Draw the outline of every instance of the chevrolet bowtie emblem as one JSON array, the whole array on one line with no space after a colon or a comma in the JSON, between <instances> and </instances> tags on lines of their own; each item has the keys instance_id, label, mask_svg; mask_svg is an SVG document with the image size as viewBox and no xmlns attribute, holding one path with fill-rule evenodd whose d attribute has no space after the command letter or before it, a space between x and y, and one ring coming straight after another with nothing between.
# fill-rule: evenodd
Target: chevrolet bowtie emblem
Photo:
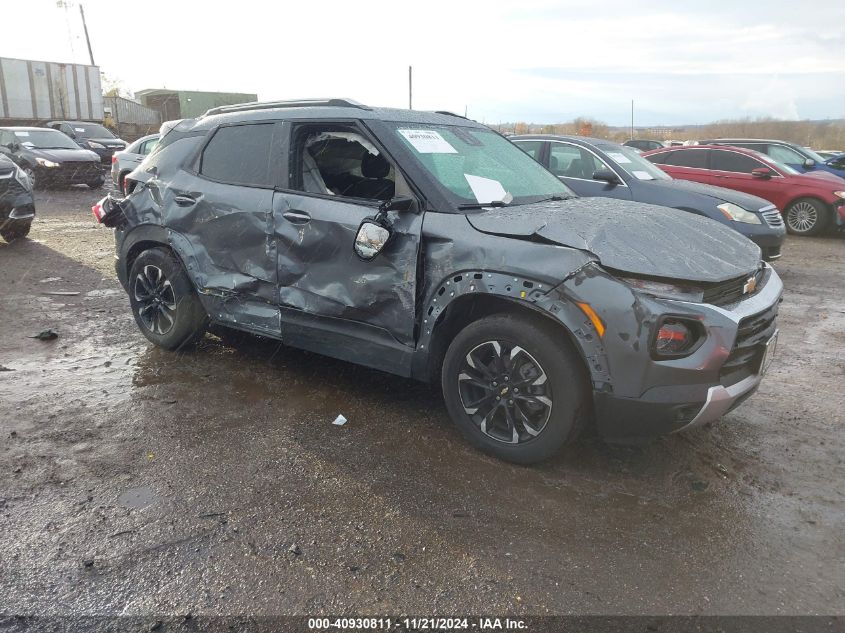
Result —
<instances>
[{"instance_id":1,"label":"chevrolet bowtie emblem","mask_svg":"<svg viewBox=\"0 0 845 633\"><path fill-rule=\"evenodd\" d=\"M756 277L749 277L743 287L743 294L748 294L754 292L756 288L757 284Z\"/></svg>"}]
</instances>

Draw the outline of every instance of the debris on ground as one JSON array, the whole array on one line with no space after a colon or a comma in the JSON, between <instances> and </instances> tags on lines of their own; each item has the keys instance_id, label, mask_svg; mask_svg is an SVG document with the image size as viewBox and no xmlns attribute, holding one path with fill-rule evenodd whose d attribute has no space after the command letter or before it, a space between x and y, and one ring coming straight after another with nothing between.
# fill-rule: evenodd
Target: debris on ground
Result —
<instances>
[{"instance_id":1,"label":"debris on ground","mask_svg":"<svg viewBox=\"0 0 845 633\"><path fill-rule=\"evenodd\" d=\"M5 372L14 371L14 369L6 367L2 365L0 365L0 372Z\"/></svg>"},{"instance_id":2,"label":"debris on ground","mask_svg":"<svg viewBox=\"0 0 845 633\"><path fill-rule=\"evenodd\" d=\"M347 417L346 419L342 414L337 416L335 420L331 423L334 425L338 426L342 426L347 423Z\"/></svg>"},{"instance_id":3,"label":"debris on ground","mask_svg":"<svg viewBox=\"0 0 845 633\"><path fill-rule=\"evenodd\" d=\"M303 552L301 548L295 543L288 548L288 552L289 552L295 556L301 556Z\"/></svg>"},{"instance_id":4,"label":"debris on ground","mask_svg":"<svg viewBox=\"0 0 845 633\"><path fill-rule=\"evenodd\" d=\"M45 295L58 296L76 296L81 293L78 291L49 291L41 293Z\"/></svg>"},{"instance_id":5,"label":"debris on ground","mask_svg":"<svg viewBox=\"0 0 845 633\"><path fill-rule=\"evenodd\" d=\"M47 329L40 332L36 335L28 337L29 338L37 339L42 341L46 341L53 340L58 338L58 334L51 329Z\"/></svg>"}]
</instances>

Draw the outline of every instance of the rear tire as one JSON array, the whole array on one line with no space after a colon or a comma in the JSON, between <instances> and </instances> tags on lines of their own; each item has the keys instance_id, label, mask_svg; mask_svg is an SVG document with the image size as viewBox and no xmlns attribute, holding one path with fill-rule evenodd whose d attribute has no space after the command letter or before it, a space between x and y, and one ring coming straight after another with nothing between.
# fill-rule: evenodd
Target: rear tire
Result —
<instances>
[{"instance_id":1,"label":"rear tire","mask_svg":"<svg viewBox=\"0 0 845 633\"><path fill-rule=\"evenodd\" d=\"M208 317L182 265L170 251L160 246L143 252L133 261L128 280L128 289L133 315L139 328L146 338L158 346L171 350L177 350L192 344L202 337L206 329Z\"/></svg>"},{"instance_id":2,"label":"rear tire","mask_svg":"<svg viewBox=\"0 0 845 633\"><path fill-rule=\"evenodd\" d=\"M531 464L550 458L564 445L574 441L586 422L589 402L588 380L583 363L563 333L552 325L521 315L497 314L476 321L459 332L446 351L441 374L441 385L447 410L461 432L476 448L502 459L521 464Z\"/></svg>"},{"instance_id":3,"label":"rear tire","mask_svg":"<svg viewBox=\"0 0 845 633\"><path fill-rule=\"evenodd\" d=\"M6 242L11 243L17 240L25 238L29 234L31 227L31 221L22 222L8 221L0 230L0 235Z\"/></svg>"},{"instance_id":4,"label":"rear tire","mask_svg":"<svg viewBox=\"0 0 845 633\"><path fill-rule=\"evenodd\" d=\"M791 234L802 236L815 236L824 232L832 219L830 209L822 201L811 198L802 198L793 202L787 209L784 215L787 231Z\"/></svg>"}]
</instances>

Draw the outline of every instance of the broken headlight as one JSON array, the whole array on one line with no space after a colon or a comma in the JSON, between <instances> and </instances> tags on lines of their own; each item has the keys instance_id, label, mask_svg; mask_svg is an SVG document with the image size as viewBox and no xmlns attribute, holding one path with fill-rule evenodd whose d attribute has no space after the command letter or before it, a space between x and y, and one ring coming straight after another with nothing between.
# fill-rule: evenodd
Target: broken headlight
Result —
<instances>
[{"instance_id":1,"label":"broken headlight","mask_svg":"<svg viewBox=\"0 0 845 633\"><path fill-rule=\"evenodd\" d=\"M703 291L696 287L637 278L620 278L622 281L636 289L657 297L665 298L684 301L699 302L703 301Z\"/></svg>"},{"instance_id":2,"label":"broken headlight","mask_svg":"<svg viewBox=\"0 0 845 633\"><path fill-rule=\"evenodd\" d=\"M704 339L704 330L701 323L680 317L667 316L660 319L652 341L651 348L653 357L667 359L678 358L690 355L700 346L700 342Z\"/></svg>"}]
</instances>

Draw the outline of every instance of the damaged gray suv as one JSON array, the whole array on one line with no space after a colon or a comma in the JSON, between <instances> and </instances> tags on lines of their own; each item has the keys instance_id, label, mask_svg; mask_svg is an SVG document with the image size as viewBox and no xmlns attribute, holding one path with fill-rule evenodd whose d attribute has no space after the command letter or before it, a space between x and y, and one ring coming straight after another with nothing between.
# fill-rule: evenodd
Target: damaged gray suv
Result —
<instances>
[{"instance_id":1,"label":"damaged gray suv","mask_svg":"<svg viewBox=\"0 0 845 633\"><path fill-rule=\"evenodd\" d=\"M371 108L343 99L224 106L173 125L143 164L128 176L125 199L105 198L93 208L98 220L115 228L117 272L140 330L152 343L175 350L199 339L210 323L277 339L283 343L403 376L439 382L449 414L473 445L504 459L526 464L550 457L590 421L611 441L636 441L714 421L754 393L772 358L777 338L776 316L783 284L753 242L712 220L656 206L603 198L578 198L559 180L505 138L486 127L454 114Z\"/></svg>"}]
</instances>

